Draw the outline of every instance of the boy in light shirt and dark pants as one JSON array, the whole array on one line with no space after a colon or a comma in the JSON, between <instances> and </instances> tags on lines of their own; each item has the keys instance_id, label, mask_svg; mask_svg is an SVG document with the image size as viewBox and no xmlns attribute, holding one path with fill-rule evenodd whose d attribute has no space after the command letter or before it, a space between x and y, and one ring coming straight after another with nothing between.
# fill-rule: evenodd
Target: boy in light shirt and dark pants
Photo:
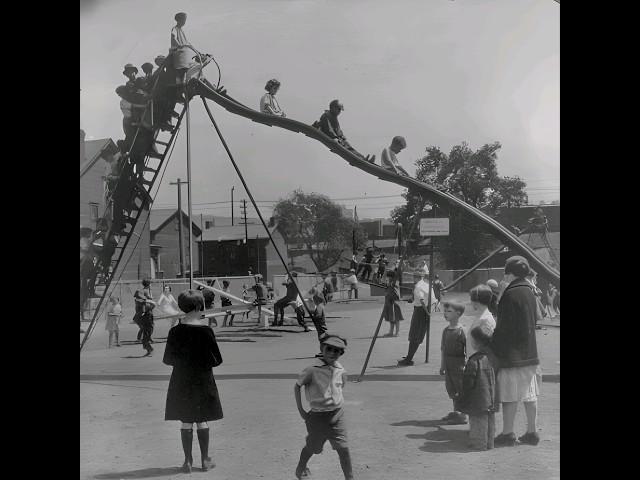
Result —
<instances>
[{"instance_id":1,"label":"boy in light shirt and dark pants","mask_svg":"<svg viewBox=\"0 0 640 480\"><path fill-rule=\"evenodd\" d=\"M308 434L306 438L306 443L301 452L299 462L295 472L297 479L309 477L309 471L307 464L312 455L321 453L325 442L329 440L333 448L337 451L342 469L346 480L353 480L353 475L350 454L347 441L346 426L344 420L343 405L344 401L342 391L346 381L346 375L345 370L337 361L346 348L347 344L346 340L336 335L328 335L321 340L322 355L317 364L305 368L299 377L294 388L294 392L299 413L305 422ZM305 411L302 404L300 389L305 386L305 394L310 406L310 411Z\"/></svg>"}]
</instances>

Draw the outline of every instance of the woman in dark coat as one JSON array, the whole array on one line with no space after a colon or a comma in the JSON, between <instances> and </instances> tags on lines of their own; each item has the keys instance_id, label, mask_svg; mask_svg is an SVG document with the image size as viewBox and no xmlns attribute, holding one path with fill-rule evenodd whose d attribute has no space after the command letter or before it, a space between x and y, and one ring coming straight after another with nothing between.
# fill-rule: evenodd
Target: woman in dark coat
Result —
<instances>
[{"instance_id":1,"label":"woman in dark coat","mask_svg":"<svg viewBox=\"0 0 640 480\"><path fill-rule=\"evenodd\" d=\"M180 324L173 327L169 332L163 360L165 364L173 366L166 399L165 420L178 420L182 422L181 431L182 444L185 456L185 460L182 468L185 473L190 473L193 462L192 452L193 432L193 423L197 423L197 435L201 453L202 468L205 472L216 465L208 455L209 437L209 428L207 422L224 418L217 388L211 368L222 364L222 358L213 331L207 324L207 320L201 318L200 312L204 309L204 300L202 294L195 290L187 290L179 295L178 306L186 315Z\"/></svg>"},{"instance_id":2,"label":"woman in dark coat","mask_svg":"<svg viewBox=\"0 0 640 480\"><path fill-rule=\"evenodd\" d=\"M540 439L537 430L537 400L539 393L539 362L535 329L538 305L532 286L526 278L530 271L528 261L519 255L508 258L505 265L505 280L509 283L498 303L497 320L490 347L497 358L499 366L496 379L499 399L503 407L503 433L497 436L494 442L496 446L514 446L516 442L514 423L518 402L523 402L527 419L527 432L517 439L522 443L537 445Z\"/></svg>"}]
</instances>

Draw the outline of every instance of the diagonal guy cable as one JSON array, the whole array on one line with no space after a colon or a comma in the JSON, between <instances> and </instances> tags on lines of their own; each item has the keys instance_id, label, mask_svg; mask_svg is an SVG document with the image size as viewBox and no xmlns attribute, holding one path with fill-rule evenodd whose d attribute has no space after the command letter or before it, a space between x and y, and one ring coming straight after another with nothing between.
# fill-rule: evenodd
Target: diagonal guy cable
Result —
<instances>
[{"instance_id":1,"label":"diagonal guy cable","mask_svg":"<svg viewBox=\"0 0 640 480\"><path fill-rule=\"evenodd\" d=\"M255 200L242 174L239 169L227 144L209 108L205 98L201 97L205 108L210 119L239 177L258 215L260 220L268 235L270 240L286 271L289 277L293 282L297 293L302 300L303 298L297 284L291 275L289 270L276 244ZM304 300L303 304L311 319L312 317L312 313Z\"/></svg>"}]
</instances>

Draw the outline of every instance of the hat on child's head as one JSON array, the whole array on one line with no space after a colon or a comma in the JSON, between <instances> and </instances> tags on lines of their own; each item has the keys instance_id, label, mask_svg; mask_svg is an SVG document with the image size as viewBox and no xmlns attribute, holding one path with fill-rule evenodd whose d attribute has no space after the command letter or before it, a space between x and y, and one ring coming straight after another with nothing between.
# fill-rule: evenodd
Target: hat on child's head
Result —
<instances>
[{"instance_id":1,"label":"hat on child's head","mask_svg":"<svg viewBox=\"0 0 640 480\"><path fill-rule=\"evenodd\" d=\"M321 344L331 345L344 351L347 347L347 343L346 339L336 335L328 335L321 339Z\"/></svg>"},{"instance_id":2,"label":"hat on child's head","mask_svg":"<svg viewBox=\"0 0 640 480\"><path fill-rule=\"evenodd\" d=\"M136 75L138 72L138 68L133 65L129 63L125 65L123 70L123 74L125 74L125 76L128 71L135 71Z\"/></svg>"},{"instance_id":3,"label":"hat on child's head","mask_svg":"<svg viewBox=\"0 0 640 480\"><path fill-rule=\"evenodd\" d=\"M506 260L504 274L512 274L519 278L525 278L530 271L530 267L528 261L524 257L520 256L512 256Z\"/></svg>"}]
</instances>

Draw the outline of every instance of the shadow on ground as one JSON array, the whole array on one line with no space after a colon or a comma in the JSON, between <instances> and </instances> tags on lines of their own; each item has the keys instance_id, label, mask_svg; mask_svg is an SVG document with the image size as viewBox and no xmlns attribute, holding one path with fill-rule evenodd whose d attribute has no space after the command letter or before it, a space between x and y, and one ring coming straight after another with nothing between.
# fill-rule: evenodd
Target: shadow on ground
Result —
<instances>
[{"instance_id":1,"label":"shadow on ground","mask_svg":"<svg viewBox=\"0 0 640 480\"><path fill-rule=\"evenodd\" d=\"M373 364L370 368L380 369L387 370L393 370L403 368L405 367L400 365L395 364L397 365L391 365L377 366L373 366Z\"/></svg>"},{"instance_id":2,"label":"shadow on ground","mask_svg":"<svg viewBox=\"0 0 640 480\"><path fill-rule=\"evenodd\" d=\"M410 426L425 427L429 427L433 428L448 424L448 422L443 420L409 420L390 424L392 426Z\"/></svg>"},{"instance_id":3,"label":"shadow on ground","mask_svg":"<svg viewBox=\"0 0 640 480\"><path fill-rule=\"evenodd\" d=\"M421 451L433 453L462 452L467 452L471 451L467 444L468 440L468 430L448 430L438 426L437 430L428 432L423 435L407 435L408 438L423 438L427 440L424 445L420 447Z\"/></svg>"},{"instance_id":4,"label":"shadow on ground","mask_svg":"<svg viewBox=\"0 0 640 480\"><path fill-rule=\"evenodd\" d=\"M108 473L95 475L93 478L98 479L111 479L115 480L126 479L136 479L151 478L174 475L180 473L180 469L177 467L170 467L166 468L149 468L123 472Z\"/></svg>"},{"instance_id":5,"label":"shadow on ground","mask_svg":"<svg viewBox=\"0 0 640 480\"><path fill-rule=\"evenodd\" d=\"M216 339L231 337L260 337L267 338L271 337L280 338L283 336L281 335L272 334L256 333L246 333L242 331L237 332L223 333L216 333Z\"/></svg>"},{"instance_id":6,"label":"shadow on ground","mask_svg":"<svg viewBox=\"0 0 640 480\"><path fill-rule=\"evenodd\" d=\"M419 427L434 428L437 430L432 430L422 434L407 434L406 437L410 439L422 439L427 441L420 448L421 451L433 453L464 452L471 451L467 445L468 439L468 432L466 429L462 430L458 429L448 429L442 428L442 425L448 425L447 421L441 420L409 420L390 424L392 426L410 426Z\"/></svg>"},{"instance_id":7,"label":"shadow on ground","mask_svg":"<svg viewBox=\"0 0 640 480\"><path fill-rule=\"evenodd\" d=\"M256 341L252 339L246 338L239 339L225 338L217 338L217 342L222 343L226 342L227 343L249 342L251 342L255 343Z\"/></svg>"}]
</instances>

